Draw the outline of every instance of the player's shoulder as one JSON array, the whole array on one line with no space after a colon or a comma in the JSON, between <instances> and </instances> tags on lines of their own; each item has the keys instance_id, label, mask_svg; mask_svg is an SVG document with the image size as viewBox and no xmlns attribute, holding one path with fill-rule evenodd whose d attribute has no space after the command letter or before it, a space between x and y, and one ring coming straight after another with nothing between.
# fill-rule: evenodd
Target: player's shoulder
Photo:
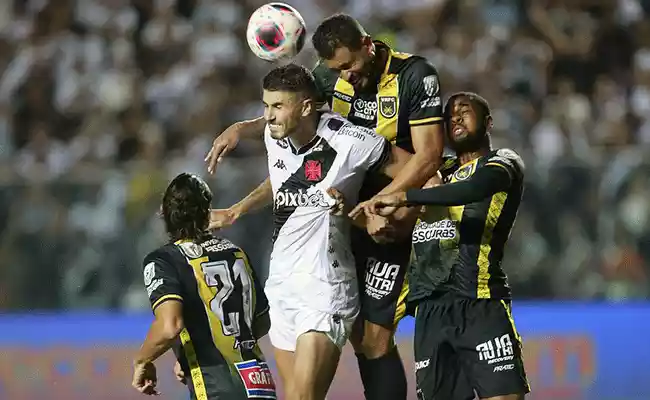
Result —
<instances>
[{"instance_id":1,"label":"player's shoulder","mask_svg":"<svg viewBox=\"0 0 650 400\"><path fill-rule=\"evenodd\" d=\"M487 157L486 165L495 164L504 167L510 174L514 173L517 175L523 175L525 168L525 164L522 157L515 151L509 148L500 148L491 151Z\"/></svg>"},{"instance_id":2,"label":"player's shoulder","mask_svg":"<svg viewBox=\"0 0 650 400\"><path fill-rule=\"evenodd\" d=\"M243 251L240 247L228 239L227 238L215 235L207 236L197 243L200 253L198 252L191 254L191 258L196 258L205 256L224 255L231 255Z\"/></svg>"},{"instance_id":3,"label":"player's shoulder","mask_svg":"<svg viewBox=\"0 0 650 400\"><path fill-rule=\"evenodd\" d=\"M177 256L175 247L173 243L168 243L150 252L145 256L144 261L145 264L152 262L157 261L164 263L168 265L173 265L174 260Z\"/></svg>"},{"instance_id":4,"label":"player's shoulder","mask_svg":"<svg viewBox=\"0 0 650 400\"><path fill-rule=\"evenodd\" d=\"M320 100L323 101L327 100L326 97L330 95L334 88L339 77L338 72L331 69L325 65L323 61L319 60L311 71L320 94L321 98Z\"/></svg>"},{"instance_id":5,"label":"player's shoulder","mask_svg":"<svg viewBox=\"0 0 650 400\"><path fill-rule=\"evenodd\" d=\"M438 72L435 66L425 58L418 55L410 55L409 57L401 61L398 67L399 69L398 73L401 75L403 80L408 81L417 82L426 78L430 80L435 79L427 77L433 76L437 81L438 77Z\"/></svg>"},{"instance_id":6,"label":"player's shoulder","mask_svg":"<svg viewBox=\"0 0 650 400\"><path fill-rule=\"evenodd\" d=\"M334 145L340 144L348 146L361 145L370 142L378 141L383 139L374 130L354 124L340 115L333 113L325 113L321 118L321 129L319 129L319 134L324 137Z\"/></svg>"}]
</instances>

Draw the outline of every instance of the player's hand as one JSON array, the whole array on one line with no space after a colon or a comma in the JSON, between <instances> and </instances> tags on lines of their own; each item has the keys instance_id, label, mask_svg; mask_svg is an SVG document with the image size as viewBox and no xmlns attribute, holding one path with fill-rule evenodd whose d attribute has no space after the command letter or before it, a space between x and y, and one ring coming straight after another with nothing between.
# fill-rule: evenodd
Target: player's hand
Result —
<instances>
[{"instance_id":1,"label":"player's hand","mask_svg":"<svg viewBox=\"0 0 650 400\"><path fill-rule=\"evenodd\" d=\"M345 201L343 195L340 191L335 188L331 187L326 190L327 194L336 201L336 204L330 208L330 214L337 216L341 216L344 214L346 206Z\"/></svg>"},{"instance_id":2,"label":"player's hand","mask_svg":"<svg viewBox=\"0 0 650 400\"><path fill-rule=\"evenodd\" d=\"M423 189L433 188L442 184L442 178L439 172L437 174L433 176L427 181L423 187Z\"/></svg>"},{"instance_id":3,"label":"player's hand","mask_svg":"<svg viewBox=\"0 0 650 400\"><path fill-rule=\"evenodd\" d=\"M390 223L389 219L386 217L374 214L372 214L366 217L366 229L368 233L373 239L376 243L386 243L391 241L391 237L395 230L393 226Z\"/></svg>"},{"instance_id":4,"label":"player's hand","mask_svg":"<svg viewBox=\"0 0 650 400\"><path fill-rule=\"evenodd\" d=\"M161 393L156 389L157 379L156 369L153 363L149 362L141 362L143 363L136 362L133 367L134 367L132 386L141 393L148 395L158 395Z\"/></svg>"},{"instance_id":5,"label":"player's hand","mask_svg":"<svg viewBox=\"0 0 650 400\"><path fill-rule=\"evenodd\" d=\"M176 360L173 371L177 381L183 384L186 384L187 382L185 375L181 367L180 363Z\"/></svg>"},{"instance_id":6,"label":"player's hand","mask_svg":"<svg viewBox=\"0 0 650 400\"><path fill-rule=\"evenodd\" d=\"M237 212L232 208L226 209L211 209L210 212L209 224L208 229L213 230L226 228L232 225L237 220L239 216Z\"/></svg>"},{"instance_id":7,"label":"player's hand","mask_svg":"<svg viewBox=\"0 0 650 400\"><path fill-rule=\"evenodd\" d=\"M223 158L238 145L241 135L241 131L242 127L241 123L235 123L229 127L214 139L211 150L209 151L204 160L208 165L208 172L212 175L216 170L217 164L223 161Z\"/></svg>"},{"instance_id":8,"label":"player's hand","mask_svg":"<svg viewBox=\"0 0 650 400\"><path fill-rule=\"evenodd\" d=\"M356 218L362 211L368 216L373 215L389 216L396 212L399 207L405 204L406 200L406 192L395 192L395 193L384 195L377 195L367 201L361 203L354 208L348 215L352 218Z\"/></svg>"}]
</instances>

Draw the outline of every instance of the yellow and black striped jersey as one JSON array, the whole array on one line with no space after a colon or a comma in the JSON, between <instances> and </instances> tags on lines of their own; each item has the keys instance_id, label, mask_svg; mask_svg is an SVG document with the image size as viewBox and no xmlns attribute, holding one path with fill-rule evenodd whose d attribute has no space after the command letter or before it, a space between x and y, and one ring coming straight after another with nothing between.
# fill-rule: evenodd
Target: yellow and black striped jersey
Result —
<instances>
[{"instance_id":1,"label":"yellow and black striped jersey","mask_svg":"<svg viewBox=\"0 0 650 400\"><path fill-rule=\"evenodd\" d=\"M320 62L313 71L323 100L328 103L333 111L342 115L356 125L372 129L399 147L413 153L410 127L420 125L442 123L442 103L440 95L440 84L437 70L425 58L395 51L382 42L374 41L377 50L384 48L388 53L388 58L384 69L376 85L358 92L347 82L339 77L338 72L331 70Z\"/></svg>"},{"instance_id":2,"label":"yellow and black striped jersey","mask_svg":"<svg viewBox=\"0 0 650 400\"><path fill-rule=\"evenodd\" d=\"M188 385L193 398L200 400L208 400L220 398L246 399L250 398L275 399L275 387L254 334L254 322L268 312L268 302L245 253L231 242L222 238L208 236L202 241L180 241L160 247L145 257L143 265L144 284L153 310L164 302L171 299L181 301L183 305L184 328L173 350L187 377L191 377L192 384Z\"/></svg>"},{"instance_id":3,"label":"yellow and black striped jersey","mask_svg":"<svg viewBox=\"0 0 650 400\"><path fill-rule=\"evenodd\" d=\"M524 164L519 155L511 149L500 149L460 166L456 161L445 163L441 171L444 183L454 183L469 180L481 169L496 168L506 172L497 174L499 188L506 188L482 200L468 204L447 207L426 205L425 211L416 224L412 234L414 255L409 272L410 291L409 302L416 302L440 291L448 291L472 298L510 299L511 294L506 275L501 266L504 250L516 217L522 199L523 187Z\"/></svg>"}]
</instances>

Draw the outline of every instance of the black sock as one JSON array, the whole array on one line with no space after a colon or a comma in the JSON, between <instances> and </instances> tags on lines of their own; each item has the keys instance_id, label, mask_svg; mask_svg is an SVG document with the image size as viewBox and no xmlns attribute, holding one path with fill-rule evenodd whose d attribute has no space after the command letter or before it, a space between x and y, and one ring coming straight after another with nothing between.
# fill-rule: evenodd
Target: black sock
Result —
<instances>
[{"instance_id":1,"label":"black sock","mask_svg":"<svg viewBox=\"0 0 650 400\"><path fill-rule=\"evenodd\" d=\"M372 382L368 373L369 370L368 365L368 360L363 353L355 353L357 358L360 375L364 390L364 395L366 400L371 400L371 394L373 387Z\"/></svg>"},{"instance_id":2,"label":"black sock","mask_svg":"<svg viewBox=\"0 0 650 400\"><path fill-rule=\"evenodd\" d=\"M362 360L358 357L361 374L364 381L364 386L367 400L406 400L407 396L407 382L404 367L399 355L396 345L385 355L376 359L368 359Z\"/></svg>"}]
</instances>

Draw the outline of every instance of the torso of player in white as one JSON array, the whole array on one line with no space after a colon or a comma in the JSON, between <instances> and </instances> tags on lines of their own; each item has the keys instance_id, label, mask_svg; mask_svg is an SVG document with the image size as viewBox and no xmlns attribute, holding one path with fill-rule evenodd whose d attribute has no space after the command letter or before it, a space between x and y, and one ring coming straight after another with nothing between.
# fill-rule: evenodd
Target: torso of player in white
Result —
<instances>
[{"instance_id":1,"label":"torso of player in white","mask_svg":"<svg viewBox=\"0 0 650 400\"><path fill-rule=\"evenodd\" d=\"M322 281L333 283L356 279L354 263L349 244L349 220L345 217L338 217L330 215L330 209L334 202L325 191L332 186L339 190L349 203L355 202L366 171L379 165L388 157L390 146L387 141L369 129L355 126L338 114L323 112L313 139L306 145L296 149L290 139L274 140L267 129L265 133L265 141L268 157L268 164L274 200L273 208L274 222L274 244L269 275L270 280L291 277L298 280L301 274Z\"/></svg>"}]
</instances>

